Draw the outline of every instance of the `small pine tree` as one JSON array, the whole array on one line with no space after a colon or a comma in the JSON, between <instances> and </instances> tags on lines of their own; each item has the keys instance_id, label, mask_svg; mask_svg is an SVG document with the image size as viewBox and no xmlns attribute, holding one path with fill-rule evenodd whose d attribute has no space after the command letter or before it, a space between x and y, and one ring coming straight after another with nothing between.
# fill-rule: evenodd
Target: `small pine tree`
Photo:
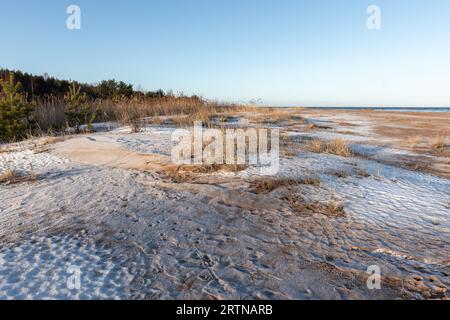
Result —
<instances>
[{"instance_id":1,"label":"small pine tree","mask_svg":"<svg viewBox=\"0 0 450 320\"><path fill-rule=\"evenodd\" d=\"M81 93L81 87L77 87L76 83L72 83L69 88L69 92L65 95L66 109L65 113L68 119L68 123L70 127L75 127L77 133L80 133L80 125L86 124L89 131L93 130L92 123L97 119L97 112L92 110L88 102L88 99L85 93Z\"/></svg>"},{"instance_id":2,"label":"small pine tree","mask_svg":"<svg viewBox=\"0 0 450 320\"><path fill-rule=\"evenodd\" d=\"M2 89L2 94L0 97L0 139L5 140L10 140L16 138L24 137L26 134L26 130L30 123L30 118L34 109L33 104L28 102L22 92L22 86L20 82L15 82L15 78L13 73L10 73L8 82L0 79L0 89Z\"/></svg>"}]
</instances>

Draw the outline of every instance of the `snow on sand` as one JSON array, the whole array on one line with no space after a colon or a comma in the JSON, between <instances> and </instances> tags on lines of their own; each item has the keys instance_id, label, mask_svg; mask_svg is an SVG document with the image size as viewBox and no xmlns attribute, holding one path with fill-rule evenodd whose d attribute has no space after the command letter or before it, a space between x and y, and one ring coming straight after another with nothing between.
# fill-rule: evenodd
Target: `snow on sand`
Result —
<instances>
[{"instance_id":1,"label":"snow on sand","mask_svg":"<svg viewBox=\"0 0 450 320\"><path fill-rule=\"evenodd\" d=\"M281 188L268 194L256 194L248 189L250 180L258 178L257 171L250 168L239 173L219 172L177 183L159 173L167 166L171 145L169 128L147 128L144 132L132 134L122 130L77 136L50 146L48 151L40 153L24 150L0 153L0 172L12 167L39 172L41 178L33 182L0 186L0 298L31 299L113 299L117 298L156 299L204 298L241 299L315 299L319 298L342 299L359 298L444 297L449 283L450 232L448 199L449 189L448 180L423 173L406 170L368 160L320 154L300 153L291 158L282 159L279 176L300 177L319 175L321 185L301 185L286 189ZM316 213L305 215L297 212L284 200L286 196L302 197L306 201L325 202L332 198L344 204L345 216L331 217ZM384 277L382 290L367 290L367 266L380 265ZM78 267L81 273L80 289L68 289L69 267ZM362 166L369 172L366 178L353 173ZM345 177L335 175L337 171L351 172Z\"/></svg>"}]
</instances>

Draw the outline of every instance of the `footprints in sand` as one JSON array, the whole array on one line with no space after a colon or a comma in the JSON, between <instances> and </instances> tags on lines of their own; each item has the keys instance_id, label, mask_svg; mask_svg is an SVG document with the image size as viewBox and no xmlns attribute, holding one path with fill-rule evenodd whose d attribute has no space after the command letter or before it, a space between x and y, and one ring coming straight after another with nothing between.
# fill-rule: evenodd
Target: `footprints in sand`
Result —
<instances>
[{"instance_id":1,"label":"footprints in sand","mask_svg":"<svg viewBox=\"0 0 450 320\"><path fill-rule=\"evenodd\" d=\"M128 271L115 263L112 259L110 249L100 247L89 241L82 238L67 236L36 236L14 247L3 247L0 251L0 299L92 299L109 299L126 297L126 290L132 278ZM70 287L67 282L73 274L73 269L80 271L80 289Z\"/></svg>"}]
</instances>

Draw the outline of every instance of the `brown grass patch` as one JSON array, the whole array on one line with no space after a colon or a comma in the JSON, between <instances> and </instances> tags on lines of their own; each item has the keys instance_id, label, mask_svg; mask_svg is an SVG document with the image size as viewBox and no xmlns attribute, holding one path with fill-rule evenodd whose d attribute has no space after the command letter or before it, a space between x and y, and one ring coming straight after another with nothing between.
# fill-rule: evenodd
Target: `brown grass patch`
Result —
<instances>
[{"instance_id":1,"label":"brown grass patch","mask_svg":"<svg viewBox=\"0 0 450 320\"><path fill-rule=\"evenodd\" d=\"M359 126L358 124L346 122L345 121L342 121L338 122L339 127L340 126L351 127L355 127Z\"/></svg>"},{"instance_id":2,"label":"brown grass patch","mask_svg":"<svg viewBox=\"0 0 450 320\"><path fill-rule=\"evenodd\" d=\"M1 147L0 149L0 153L6 153L13 152L14 150L10 148L6 147Z\"/></svg>"},{"instance_id":3,"label":"brown grass patch","mask_svg":"<svg viewBox=\"0 0 450 320\"><path fill-rule=\"evenodd\" d=\"M64 136L49 136L51 137L47 137L43 140L42 145L48 145L55 144L62 141L66 140L66 137Z\"/></svg>"},{"instance_id":4,"label":"brown grass patch","mask_svg":"<svg viewBox=\"0 0 450 320\"><path fill-rule=\"evenodd\" d=\"M435 149L443 149L447 148L447 140L448 140L446 136L439 134L433 140L432 147Z\"/></svg>"},{"instance_id":5,"label":"brown grass patch","mask_svg":"<svg viewBox=\"0 0 450 320\"><path fill-rule=\"evenodd\" d=\"M336 131L337 134L350 135L356 135L358 134L353 131L347 130L342 130L340 131Z\"/></svg>"},{"instance_id":6,"label":"brown grass patch","mask_svg":"<svg viewBox=\"0 0 450 320\"><path fill-rule=\"evenodd\" d=\"M307 150L311 152L318 153L325 153L332 154L345 157L350 157L353 155L346 141L340 139L337 139L326 142L320 140L316 140L310 141L307 145Z\"/></svg>"},{"instance_id":7,"label":"brown grass patch","mask_svg":"<svg viewBox=\"0 0 450 320\"><path fill-rule=\"evenodd\" d=\"M67 139L67 136L50 136L48 137L47 137L43 140L36 143L33 143L32 149L33 153L37 154L42 153L48 152L50 149L49 145L55 144L59 142L61 142Z\"/></svg>"},{"instance_id":8,"label":"brown grass patch","mask_svg":"<svg viewBox=\"0 0 450 320\"><path fill-rule=\"evenodd\" d=\"M328 217L341 217L346 215L342 202L331 199L327 202L313 201L308 201L297 195L288 195L284 200L288 201L292 209L296 212L301 215L309 215L317 213L324 215Z\"/></svg>"},{"instance_id":9,"label":"brown grass patch","mask_svg":"<svg viewBox=\"0 0 450 320\"><path fill-rule=\"evenodd\" d=\"M6 171L0 175L0 184L5 184L7 185L20 183L27 182L33 182L37 180L38 178L37 174L33 173L25 173L27 174L17 172L17 171L12 170L8 170Z\"/></svg>"},{"instance_id":10,"label":"brown grass patch","mask_svg":"<svg viewBox=\"0 0 450 320\"><path fill-rule=\"evenodd\" d=\"M159 172L164 178L169 179L174 182L180 183L185 182L191 182L201 175L210 174L221 171L238 173L237 172L245 170L248 166L247 165L227 164L212 164L210 165L191 165L169 166L165 168L163 172Z\"/></svg>"},{"instance_id":11,"label":"brown grass patch","mask_svg":"<svg viewBox=\"0 0 450 320\"><path fill-rule=\"evenodd\" d=\"M361 166L358 171L358 175L362 177L369 177L370 175L367 170L364 166Z\"/></svg>"},{"instance_id":12,"label":"brown grass patch","mask_svg":"<svg viewBox=\"0 0 450 320\"><path fill-rule=\"evenodd\" d=\"M310 130L315 130L320 129L325 130L332 129L332 127L323 125L318 125L314 123L311 124L306 128Z\"/></svg>"},{"instance_id":13,"label":"brown grass patch","mask_svg":"<svg viewBox=\"0 0 450 320\"><path fill-rule=\"evenodd\" d=\"M191 173L200 173L205 174L212 173L220 171L234 172L238 172L244 170L248 167L247 165L227 164L212 164L210 165L186 165L178 166L175 172L180 173L186 172Z\"/></svg>"},{"instance_id":14,"label":"brown grass patch","mask_svg":"<svg viewBox=\"0 0 450 320\"><path fill-rule=\"evenodd\" d=\"M252 112L256 112L255 118L265 124L283 124L285 125L290 124L294 124L305 123L306 120L301 116L293 112L292 109L282 108L254 108L256 109Z\"/></svg>"},{"instance_id":15,"label":"brown grass patch","mask_svg":"<svg viewBox=\"0 0 450 320\"><path fill-rule=\"evenodd\" d=\"M329 175L335 176L339 178L346 178L350 176L351 176L351 172L347 170L330 170L326 172Z\"/></svg>"},{"instance_id":16,"label":"brown grass patch","mask_svg":"<svg viewBox=\"0 0 450 320\"><path fill-rule=\"evenodd\" d=\"M304 178L299 178L295 179L289 178L269 178L254 180L250 182L250 191L256 193L269 193L279 188L283 187L287 187L299 185L303 184L306 185L320 185L320 179L317 177L306 177Z\"/></svg>"}]
</instances>

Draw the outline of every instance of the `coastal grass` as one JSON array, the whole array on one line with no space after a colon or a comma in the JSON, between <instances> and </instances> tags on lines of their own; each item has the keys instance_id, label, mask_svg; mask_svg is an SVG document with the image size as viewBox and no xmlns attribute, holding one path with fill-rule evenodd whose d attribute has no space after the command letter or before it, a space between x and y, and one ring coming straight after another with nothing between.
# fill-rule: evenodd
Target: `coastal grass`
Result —
<instances>
[{"instance_id":1,"label":"coastal grass","mask_svg":"<svg viewBox=\"0 0 450 320\"><path fill-rule=\"evenodd\" d=\"M302 178L287 178L285 177L263 178L251 181L249 185L250 191L257 193L269 193L279 188L284 187L288 187L300 185L320 185L320 181L319 177L310 176Z\"/></svg>"},{"instance_id":2,"label":"coastal grass","mask_svg":"<svg viewBox=\"0 0 450 320\"><path fill-rule=\"evenodd\" d=\"M432 148L441 150L447 148L448 144L448 140L447 137L441 134L439 134L433 139L432 144Z\"/></svg>"},{"instance_id":3,"label":"coastal grass","mask_svg":"<svg viewBox=\"0 0 450 320\"><path fill-rule=\"evenodd\" d=\"M308 151L315 153L326 153L344 157L352 157L353 155L346 141L342 139L335 139L327 142L320 140L313 140L308 143L306 147Z\"/></svg>"},{"instance_id":4,"label":"coastal grass","mask_svg":"<svg viewBox=\"0 0 450 320\"><path fill-rule=\"evenodd\" d=\"M9 169L4 172L0 175L0 184L4 184L8 185L21 183L28 182L33 182L37 180L38 179L38 175L34 172L30 172L24 173Z\"/></svg>"}]
</instances>

